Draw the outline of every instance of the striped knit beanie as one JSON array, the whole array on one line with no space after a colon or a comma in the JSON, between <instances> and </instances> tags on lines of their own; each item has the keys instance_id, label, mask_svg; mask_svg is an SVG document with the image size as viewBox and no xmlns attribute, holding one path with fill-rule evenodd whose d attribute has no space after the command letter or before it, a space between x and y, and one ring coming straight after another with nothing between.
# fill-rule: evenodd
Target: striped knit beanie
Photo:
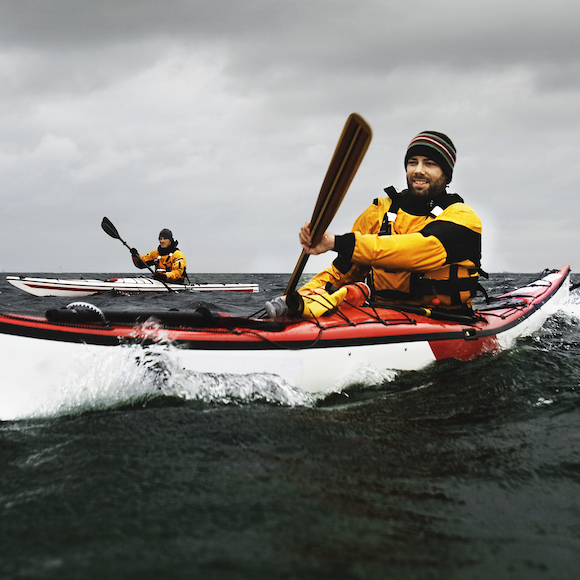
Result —
<instances>
[{"instance_id":1,"label":"striped knit beanie","mask_svg":"<svg viewBox=\"0 0 580 580\"><path fill-rule=\"evenodd\" d=\"M456 159L456 150L454 144L448 136L442 133L431 131L425 131L418 134L410 143L408 147L404 162L406 168L409 158L415 155L422 155L434 161L439 165L446 176L448 184L451 180Z\"/></svg>"}]
</instances>

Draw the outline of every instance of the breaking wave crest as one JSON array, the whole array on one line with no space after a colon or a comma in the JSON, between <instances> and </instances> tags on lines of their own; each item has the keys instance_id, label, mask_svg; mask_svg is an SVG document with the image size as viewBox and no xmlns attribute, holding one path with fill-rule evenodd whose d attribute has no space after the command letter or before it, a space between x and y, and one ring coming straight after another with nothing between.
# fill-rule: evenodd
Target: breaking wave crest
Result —
<instances>
[{"instance_id":1,"label":"breaking wave crest","mask_svg":"<svg viewBox=\"0 0 580 580\"><path fill-rule=\"evenodd\" d=\"M569 319L568 322L576 323L580 323L580 290L571 293L569 298L565 304L561 308L558 314L560 314Z\"/></svg>"},{"instance_id":2,"label":"breaking wave crest","mask_svg":"<svg viewBox=\"0 0 580 580\"><path fill-rule=\"evenodd\" d=\"M311 406L315 404L315 397L291 386L276 374L252 373L243 375L194 372L179 365L178 349L167 344L157 344L145 348L133 345L107 349L106 354L83 353L82 372L69 377L57 392L52 393L36 408L27 413L27 417L40 417L57 416L112 409L129 406L146 406L154 402L177 400L184 402L194 402L203 406L257 403L285 406Z\"/></svg>"}]
</instances>

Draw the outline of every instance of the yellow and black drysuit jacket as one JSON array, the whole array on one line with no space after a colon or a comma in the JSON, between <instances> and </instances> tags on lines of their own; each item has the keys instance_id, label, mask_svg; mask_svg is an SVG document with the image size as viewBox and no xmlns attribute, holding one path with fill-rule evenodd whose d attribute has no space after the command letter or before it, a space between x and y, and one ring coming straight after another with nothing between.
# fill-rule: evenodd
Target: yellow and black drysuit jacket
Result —
<instances>
[{"instance_id":1,"label":"yellow and black drysuit jacket","mask_svg":"<svg viewBox=\"0 0 580 580\"><path fill-rule=\"evenodd\" d=\"M416 198L406 190L399 193L392 187L384 189L389 197L378 198L355 222L351 233L336 237L335 246L338 256L331 266L313 278L298 291L303 294L324 290L329 291L347 284L365 280L370 287L372 299L381 302L402 302L446 309L469 308L479 286L478 280L481 258L481 222L474 210L464 203L459 195L445 192L435 200L427 202Z\"/></svg>"},{"instance_id":2,"label":"yellow and black drysuit jacket","mask_svg":"<svg viewBox=\"0 0 580 580\"><path fill-rule=\"evenodd\" d=\"M164 273L168 282L175 283L183 283L185 274L186 264L186 260L184 254L173 244L165 249L160 246L155 250L140 256L141 263L136 257L134 260L135 265L140 268L145 268L147 264L150 266L155 265L155 273Z\"/></svg>"}]
</instances>

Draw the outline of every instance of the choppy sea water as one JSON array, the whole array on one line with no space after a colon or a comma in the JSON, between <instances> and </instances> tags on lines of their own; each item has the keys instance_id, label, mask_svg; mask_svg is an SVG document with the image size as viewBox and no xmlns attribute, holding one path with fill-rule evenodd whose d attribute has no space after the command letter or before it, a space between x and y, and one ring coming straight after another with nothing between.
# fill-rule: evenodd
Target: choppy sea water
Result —
<instances>
[{"instance_id":1,"label":"choppy sea water","mask_svg":"<svg viewBox=\"0 0 580 580\"><path fill-rule=\"evenodd\" d=\"M470 362L447 361L418 372L393 373L391 379L318 399L287 389L271 377L200 375L185 387L169 367L135 377L116 372L116 383L107 380L108 368L89 363L82 380L28 406L27 417L0 422L0 579L183 579L416 579L577 578L580 567L580 293L576 290L567 305L536 334L520 340L512 350ZM100 307L193 307L207 301L232 314L252 314L285 288L289 275L211 275L196 277L196 282L256 282L262 290L256 294L98 296L82 298ZM73 301L66 298L35 298L11 287L1 278L0 310L38 314ZM536 279L538 274L495 274L485 284L490 292L510 290ZM24 395L17 385L1 385L0 392L16 399ZM2 366L27 363L2 359ZM104 279L114 274L84 275Z\"/></svg>"}]
</instances>

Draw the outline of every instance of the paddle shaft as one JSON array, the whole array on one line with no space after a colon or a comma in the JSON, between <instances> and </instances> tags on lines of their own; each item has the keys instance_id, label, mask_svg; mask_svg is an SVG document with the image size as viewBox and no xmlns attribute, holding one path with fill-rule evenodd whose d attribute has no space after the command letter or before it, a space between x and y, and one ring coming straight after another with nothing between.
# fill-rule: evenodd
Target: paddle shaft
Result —
<instances>
[{"instance_id":1,"label":"paddle shaft","mask_svg":"<svg viewBox=\"0 0 580 580\"><path fill-rule=\"evenodd\" d=\"M316 246L321 240L326 230L336 213L358 169L372 138L372 130L365 120L358 114L353 113L348 118L332 158L320 191L313 213L310 227L312 238L311 246ZM286 296L293 294L306 265L309 255L303 250L285 291Z\"/></svg>"},{"instance_id":2,"label":"paddle shaft","mask_svg":"<svg viewBox=\"0 0 580 580\"><path fill-rule=\"evenodd\" d=\"M101 225L102 229L110 236L122 242L124 246L128 248L131 252L131 247L123 240L119 234L117 229L107 217L103 217ZM155 275L154 271L145 261L141 260L153 275ZM167 283L162 280L160 280L170 293L174 291L169 287Z\"/></svg>"}]
</instances>

